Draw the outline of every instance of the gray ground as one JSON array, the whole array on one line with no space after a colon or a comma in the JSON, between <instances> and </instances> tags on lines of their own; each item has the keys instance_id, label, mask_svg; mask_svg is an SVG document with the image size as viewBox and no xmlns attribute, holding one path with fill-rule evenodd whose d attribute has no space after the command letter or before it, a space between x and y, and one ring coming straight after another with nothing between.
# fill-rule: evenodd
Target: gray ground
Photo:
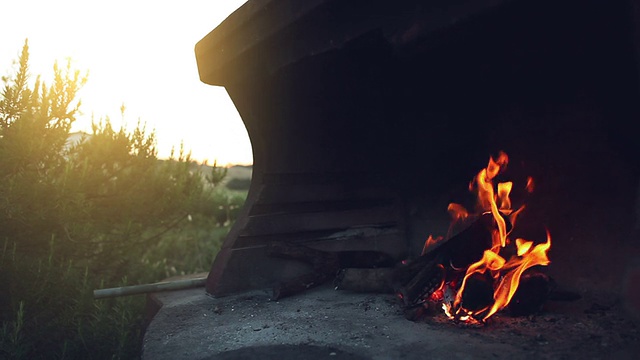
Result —
<instances>
[{"instance_id":1,"label":"gray ground","mask_svg":"<svg viewBox=\"0 0 640 360\"><path fill-rule=\"evenodd\" d=\"M393 295L379 294L357 294L320 287L295 296L272 302L266 292L255 292L215 299L207 296L202 288L163 293L153 295L164 304L147 329L143 346L143 359L150 360L172 359L355 359L574 359L640 359L640 333L635 324L622 315L614 299L605 305L585 299L572 303L549 304L543 314L526 318L512 318L506 315L496 315L488 325L478 328L453 324L442 315L436 314L418 322L407 321Z\"/></svg>"}]
</instances>

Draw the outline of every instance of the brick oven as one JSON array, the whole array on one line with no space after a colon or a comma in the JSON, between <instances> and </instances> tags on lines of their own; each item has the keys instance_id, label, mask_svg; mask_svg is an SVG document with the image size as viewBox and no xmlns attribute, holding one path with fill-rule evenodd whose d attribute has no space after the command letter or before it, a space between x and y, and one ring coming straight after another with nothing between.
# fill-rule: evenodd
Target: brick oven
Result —
<instances>
[{"instance_id":1,"label":"brick oven","mask_svg":"<svg viewBox=\"0 0 640 360\"><path fill-rule=\"evenodd\" d=\"M638 51L640 47L639 2L632 0L440 0L426 1L250 0L195 45L199 74L203 83L225 87L243 119L253 148L254 174L246 203L213 264L205 288L214 298L269 287L314 271L308 262L269 256L272 244L297 244L325 252L377 251L397 261L419 254L428 234L445 234L448 224L447 203L468 200L467 183L492 154L506 150L515 177L530 175L536 180L536 191L531 195L522 221L523 231L538 239L541 229L531 224L545 224L554 238L549 272L558 282L579 292L604 290L619 293L630 291L625 283L638 257L637 214L640 164Z\"/></svg>"}]
</instances>

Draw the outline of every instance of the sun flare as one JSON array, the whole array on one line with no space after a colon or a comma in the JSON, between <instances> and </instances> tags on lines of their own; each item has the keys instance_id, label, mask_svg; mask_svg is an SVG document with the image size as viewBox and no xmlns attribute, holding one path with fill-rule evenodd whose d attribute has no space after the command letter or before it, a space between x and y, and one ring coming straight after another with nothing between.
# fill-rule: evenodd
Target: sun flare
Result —
<instances>
[{"instance_id":1,"label":"sun flare","mask_svg":"<svg viewBox=\"0 0 640 360\"><path fill-rule=\"evenodd\" d=\"M147 129L155 129L158 141L159 157L168 157L172 147L178 148L182 141L195 160L212 162L217 159L218 164L249 164L253 162L250 142L240 117L224 89L207 85L199 81L194 52L195 44L247 0L237 0L220 2L194 1L185 3L165 2L128 2L119 0L101 3L66 0L58 1L30 0L5 4L2 11L6 14L26 14L27 22L23 16L8 16L0 24L2 53L0 61L7 69L17 56L25 39L29 41L31 74L42 74L45 81L49 81L53 61L62 62L71 59L73 68L89 72L88 82L80 93L82 115L78 117L72 131L90 131L91 121L109 117L113 124L133 128L139 120L147 124ZM119 110L124 103L126 110L123 116Z\"/></svg>"}]
</instances>

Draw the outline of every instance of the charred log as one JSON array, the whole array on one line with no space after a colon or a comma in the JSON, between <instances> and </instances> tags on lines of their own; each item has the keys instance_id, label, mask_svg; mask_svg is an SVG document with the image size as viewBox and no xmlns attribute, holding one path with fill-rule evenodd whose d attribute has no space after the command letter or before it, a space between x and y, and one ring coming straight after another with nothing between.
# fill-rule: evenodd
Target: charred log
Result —
<instances>
[{"instance_id":1,"label":"charred log","mask_svg":"<svg viewBox=\"0 0 640 360\"><path fill-rule=\"evenodd\" d=\"M443 246L444 260L451 268L464 269L482 258L484 251L491 248L492 244L492 233L497 227L494 217L491 213L484 213L468 227L456 235L450 238ZM505 216L501 214L506 223L506 229L508 234L511 230L513 226Z\"/></svg>"},{"instance_id":2,"label":"charred log","mask_svg":"<svg viewBox=\"0 0 640 360\"><path fill-rule=\"evenodd\" d=\"M449 274L455 274L460 273L460 269L465 269L475 262L481 259L485 250L491 248L492 242L492 232L497 228L492 215L487 213L482 215L461 232L433 246L424 254L398 267L393 275L394 286L405 307L414 305L440 288ZM507 220L507 230L510 231L512 225Z\"/></svg>"},{"instance_id":3,"label":"charred log","mask_svg":"<svg viewBox=\"0 0 640 360\"><path fill-rule=\"evenodd\" d=\"M466 285L462 294L461 306L466 310L476 312L491 306L494 300L493 295L494 290L493 287L493 279L489 274L475 273L466 278Z\"/></svg>"},{"instance_id":4,"label":"charred log","mask_svg":"<svg viewBox=\"0 0 640 360\"><path fill-rule=\"evenodd\" d=\"M513 316L525 316L535 314L541 312L544 305L548 299L553 285L551 279L547 275L537 271L527 271L521 276L519 285L508 306L509 313Z\"/></svg>"},{"instance_id":5,"label":"charred log","mask_svg":"<svg viewBox=\"0 0 640 360\"><path fill-rule=\"evenodd\" d=\"M445 270L437 256L435 258L428 262L413 276L409 282L396 289L396 292L402 301L405 307L410 307L421 301L424 297L428 296L440 288L445 278Z\"/></svg>"}]
</instances>

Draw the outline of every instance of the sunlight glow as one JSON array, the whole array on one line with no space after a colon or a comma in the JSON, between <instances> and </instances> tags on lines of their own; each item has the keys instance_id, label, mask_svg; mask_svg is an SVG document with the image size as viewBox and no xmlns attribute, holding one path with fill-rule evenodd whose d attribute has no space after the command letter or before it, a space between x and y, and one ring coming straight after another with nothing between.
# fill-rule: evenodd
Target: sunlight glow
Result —
<instances>
[{"instance_id":1,"label":"sunlight glow","mask_svg":"<svg viewBox=\"0 0 640 360\"><path fill-rule=\"evenodd\" d=\"M127 1L91 2L75 0L25 0L8 2L2 6L4 16L0 26L0 74L5 75L21 50L25 38L29 38L31 74L50 75L54 61L62 62L71 57L74 68L89 72L88 83L80 93L83 115L78 118L72 131L89 131L92 117L96 120L108 116L115 125L122 125L131 130L139 120L147 123L147 128L156 130L160 157L167 157L173 145L178 148L183 140L187 150L191 150L194 160L212 162L216 159L219 165L253 163L251 147L245 128L225 89L204 84L199 80L194 53L195 44L247 0L203 1ZM127 107L123 118L120 113L122 103Z\"/></svg>"}]
</instances>

